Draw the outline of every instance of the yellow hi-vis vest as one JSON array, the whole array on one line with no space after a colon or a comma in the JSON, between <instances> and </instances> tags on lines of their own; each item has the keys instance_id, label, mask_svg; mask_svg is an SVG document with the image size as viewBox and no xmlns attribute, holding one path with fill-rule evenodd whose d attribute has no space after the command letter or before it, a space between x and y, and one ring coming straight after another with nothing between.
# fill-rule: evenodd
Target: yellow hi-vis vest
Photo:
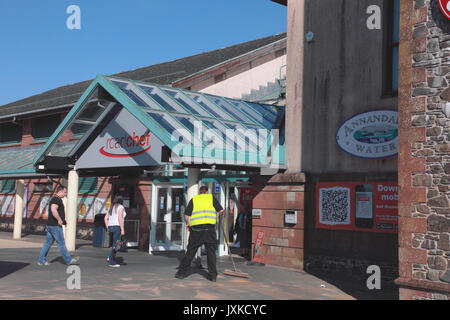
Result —
<instances>
[{"instance_id":1,"label":"yellow hi-vis vest","mask_svg":"<svg viewBox=\"0 0 450 320\"><path fill-rule=\"evenodd\" d=\"M198 225L209 224L216 225L216 210L213 205L213 198L212 194L200 194L193 197L193 209L192 214L190 218L190 226L194 226Z\"/></svg>"}]
</instances>

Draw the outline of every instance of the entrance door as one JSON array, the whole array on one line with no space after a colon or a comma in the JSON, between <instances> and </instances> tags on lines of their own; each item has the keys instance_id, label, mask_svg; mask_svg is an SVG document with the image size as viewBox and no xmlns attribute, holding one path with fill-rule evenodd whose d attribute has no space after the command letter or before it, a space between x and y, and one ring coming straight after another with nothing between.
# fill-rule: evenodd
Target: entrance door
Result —
<instances>
[{"instance_id":1,"label":"entrance door","mask_svg":"<svg viewBox=\"0 0 450 320\"><path fill-rule=\"evenodd\" d=\"M184 234L183 229L184 224L182 216L183 211L183 195L184 195L182 186L156 186L153 190L155 196L153 201L152 210L152 224L150 250L155 251L163 251L170 250L179 251L183 249Z\"/></svg>"}]
</instances>

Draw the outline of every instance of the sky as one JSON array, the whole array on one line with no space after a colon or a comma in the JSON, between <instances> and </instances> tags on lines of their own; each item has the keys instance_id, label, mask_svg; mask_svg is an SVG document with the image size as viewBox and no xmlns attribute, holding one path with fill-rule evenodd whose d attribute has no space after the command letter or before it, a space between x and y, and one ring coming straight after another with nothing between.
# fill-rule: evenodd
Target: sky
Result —
<instances>
[{"instance_id":1,"label":"sky","mask_svg":"<svg viewBox=\"0 0 450 320\"><path fill-rule=\"evenodd\" d=\"M173 60L205 52L264 37L286 32L287 8L269 0L75 0L0 0L0 106L12 102L64 85L95 78L98 73L107 75ZM74 11L66 11L72 4L80 8L80 29L68 29L67 22L72 26L75 24Z\"/></svg>"}]
</instances>

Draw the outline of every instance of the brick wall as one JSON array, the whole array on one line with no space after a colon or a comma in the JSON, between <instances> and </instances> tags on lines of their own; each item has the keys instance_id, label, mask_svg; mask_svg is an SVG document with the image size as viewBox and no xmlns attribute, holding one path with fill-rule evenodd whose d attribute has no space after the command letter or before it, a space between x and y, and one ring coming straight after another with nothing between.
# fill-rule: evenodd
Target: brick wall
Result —
<instances>
[{"instance_id":1,"label":"brick wall","mask_svg":"<svg viewBox=\"0 0 450 320\"><path fill-rule=\"evenodd\" d=\"M444 299L450 296L450 211L449 207L450 183L450 89L449 85L450 75L450 24L440 11L437 0L401 0L399 84L399 232L399 278L396 283L400 285L400 299Z\"/></svg>"},{"instance_id":2,"label":"brick wall","mask_svg":"<svg viewBox=\"0 0 450 320\"><path fill-rule=\"evenodd\" d=\"M281 174L268 179L261 177L252 179L254 190L253 209L261 209L262 214L260 219L253 219L252 224L252 241L253 249L255 244L258 231L264 231L264 240L262 254L263 255L262 262L269 264L299 269L303 269L304 243L304 226L303 222L304 218L304 188L305 178L303 174L287 175L289 174ZM286 210L297 210L297 224L285 224L284 219Z\"/></svg>"}]
</instances>

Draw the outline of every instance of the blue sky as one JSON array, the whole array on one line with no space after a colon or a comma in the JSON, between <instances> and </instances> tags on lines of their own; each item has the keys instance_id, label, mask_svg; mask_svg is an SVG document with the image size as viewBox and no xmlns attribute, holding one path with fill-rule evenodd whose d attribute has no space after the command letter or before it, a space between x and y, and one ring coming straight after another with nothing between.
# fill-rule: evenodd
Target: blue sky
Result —
<instances>
[{"instance_id":1,"label":"blue sky","mask_svg":"<svg viewBox=\"0 0 450 320\"><path fill-rule=\"evenodd\" d=\"M125 1L115 0L0 0L0 105L22 99L60 86L94 78L98 74L111 74L172 60L284 32L286 31L286 7L267 0L129 0ZM66 11L70 5L78 5L81 10L81 30L68 30L66 23L70 16Z\"/></svg>"}]
</instances>

